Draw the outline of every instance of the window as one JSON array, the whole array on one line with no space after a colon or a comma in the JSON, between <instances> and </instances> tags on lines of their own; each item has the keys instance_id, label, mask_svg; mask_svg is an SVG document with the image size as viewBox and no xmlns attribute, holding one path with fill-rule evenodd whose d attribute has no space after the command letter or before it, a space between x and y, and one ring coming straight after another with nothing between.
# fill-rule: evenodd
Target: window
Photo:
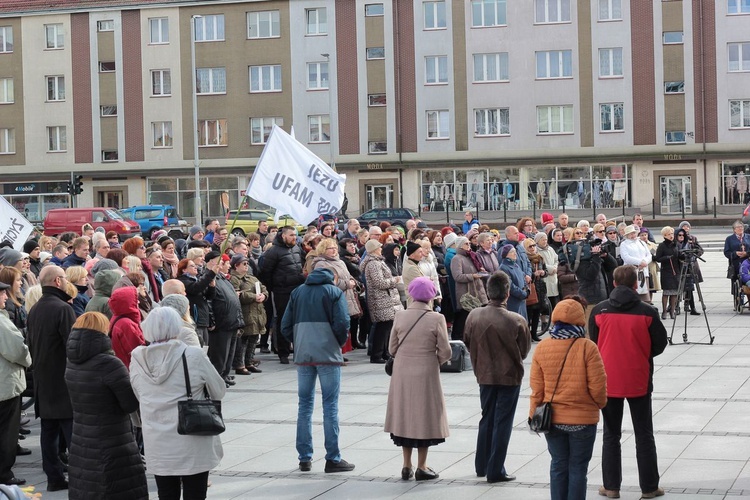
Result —
<instances>
[{"instance_id":1,"label":"window","mask_svg":"<svg viewBox=\"0 0 750 500\"><path fill-rule=\"evenodd\" d=\"M0 104L9 104L14 102L14 87L13 78L0 78Z\"/></svg>"},{"instance_id":2,"label":"window","mask_svg":"<svg viewBox=\"0 0 750 500\"><path fill-rule=\"evenodd\" d=\"M329 115L312 115L308 117L309 129L309 143L326 143L330 142L330 120Z\"/></svg>"},{"instance_id":3,"label":"window","mask_svg":"<svg viewBox=\"0 0 750 500\"><path fill-rule=\"evenodd\" d=\"M118 154L117 150L102 150L102 162L117 162L118 160Z\"/></svg>"},{"instance_id":4,"label":"window","mask_svg":"<svg viewBox=\"0 0 750 500\"><path fill-rule=\"evenodd\" d=\"M624 131L623 113L623 103L606 103L604 104L600 104L600 115L601 119L600 128L600 132L605 132Z\"/></svg>"},{"instance_id":5,"label":"window","mask_svg":"<svg viewBox=\"0 0 750 500\"><path fill-rule=\"evenodd\" d=\"M602 49L599 49L599 74L600 78L623 77L623 67L622 48L606 48Z\"/></svg>"},{"instance_id":6,"label":"window","mask_svg":"<svg viewBox=\"0 0 750 500\"><path fill-rule=\"evenodd\" d=\"M0 26L0 53L13 53L13 35L12 26Z\"/></svg>"},{"instance_id":7,"label":"window","mask_svg":"<svg viewBox=\"0 0 750 500\"><path fill-rule=\"evenodd\" d=\"M280 92L282 89L281 65L266 65L264 66L250 66L250 92Z\"/></svg>"},{"instance_id":8,"label":"window","mask_svg":"<svg viewBox=\"0 0 750 500\"><path fill-rule=\"evenodd\" d=\"M665 94L680 94L684 93L684 81L675 81L673 82L665 82Z\"/></svg>"},{"instance_id":9,"label":"window","mask_svg":"<svg viewBox=\"0 0 750 500\"><path fill-rule=\"evenodd\" d=\"M471 0L472 16L472 27L480 27L503 26L507 24L506 11L506 0Z\"/></svg>"},{"instance_id":10,"label":"window","mask_svg":"<svg viewBox=\"0 0 750 500\"><path fill-rule=\"evenodd\" d=\"M750 71L750 42L746 42L742 43L728 43L729 57L729 72L739 72Z\"/></svg>"},{"instance_id":11,"label":"window","mask_svg":"<svg viewBox=\"0 0 750 500\"><path fill-rule=\"evenodd\" d=\"M215 120L199 120L198 124L199 144L200 147L227 146L227 119L217 119Z\"/></svg>"},{"instance_id":12,"label":"window","mask_svg":"<svg viewBox=\"0 0 750 500\"><path fill-rule=\"evenodd\" d=\"M475 110L475 136L489 136L510 135L509 120L509 108L493 108L491 109L479 109Z\"/></svg>"},{"instance_id":13,"label":"window","mask_svg":"<svg viewBox=\"0 0 750 500\"><path fill-rule=\"evenodd\" d=\"M571 18L570 13L570 0L535 0L535 5L536 9L535 18L535 23L553 23L570 22Z\"/></svg>"},{"instance_id":14,"label":"window","mask_svg":"<svg viewBox=\"0 0 750 500\"><path fill-rule=\"evenodd\" d=\"M663 32L663 44L683 44L683 32L679 31L680 32Z\"/></svg>"},{"instance_id":15,"label":"window","mask_svg":"<svg viewBox=\"0 0 750 500\"><path fill-rule=\"evenodd\" d=\"M444 0L438 1L423 1L424 25L424 29L428 30L433 29L442 29L446 28L446 8Z\"/></svg>"},{"instance_id":16,"label":"window","mask_svg":"<svg viewBox=\"0 0 750 500\"><path fill-rule=\"evenodd\" d=\"M665 135L665 140L667 144L685 144L686 140L685 139L686 135L685 131L667 131Z\"/></svg>"},{"instance_id":17,"label":"window","mask_svg":"<svg viewBox=\"0 0 750 500\"><path fill-rule=\"evenodd\" d=\"M0 128L0 154L15 154L15 130L7 128Z\"/></svg>"},{"instance_id":18,"label":"window","mask_svg":"<svg viewBox=\"0 0 750 500\"><path fill-rule=\"evenodd\" d=\"M102 105L104 106L100 106L100 113L102 117L106 117L117 116L117 106L115 105Z\"/></svg>"},{"instance_id":19,"label":"window","mask_svg":"<svg viewBox=\"0 0 750 500\"><path fill-rule=\"evenodd\" d=\"M386 94L368 94L368 106L372 107L387 106Z\"/></svg>"},{"instance_id":20,"label":"window","mask_svg":"<svg viewBox=\"0 0 750 500\"><path fill-rule=\"evenodd\" d=\"M46 49L60 49L64 48L64 33L62 24L51 24L45 25L46 41Z\"/></svg>"},{"instance_id":21,"label":"window","mask_svg":"<svg viewBox=\"0 0 750 500\"><path fill-rule=\"evenodd\" d=\"M48 152L63 152L67 150L66 130L66 126L54 126L50 127L47 127L48 143Z\"/></svg>"},{"instance_id":22,"label":"window","mask_svg":"<svg viewBox=\"0 0 750 500\"><path fill-rule=\"evenodd\" d=\"M170 70L151 70L152 96L171 96L171 75Z\"/></svg>"},{"instance_id":23,"label":"window","mask_svg":"<svg viewBox=\"0 0 750 500\"><path fill-rule=\"evenodd\" d=\"M554 78L567 78L572 77L572 52L569 50L561 51L548 51L536 52L536 77L539 79Z\"/></svg>"},{"instance_id":24,"label":"window","mask_svg":"<svg viewBox=\"0 0 750 500\"><path fill-rule=\"evenodd\" d=\"M172 121L160 121L158 122L152 122L153 148L171 148L173 145Z\"/></svg>"},{"instance_id":25,"label":"window","mask_svg":"<svg viewBox=\"0 0 750 500\"><path fill-rule=\"evenodd\" d=\"M327 11L325 7L319 7L321 8L306 9L306 20L307 22L306 35L322 35L327 34Z\"/></svg>"},{"instance_id":26,"label":"window","mask_svg":"<svg viewBox=\"0 0 750 500\"><path fill-rule=\"evenodd\" d=\"M750 128L750 100L729 100L730 110L730 128Z\"/></svg>"},{"instance_id":27,"label":"window","mask_svg":"<svg viewBox=\"0 0 750 500\"><path fill-rule=\"evenodd\" d=\"M561 106L537 106L537 122L539 134L564 134L573 133L573 109L572 105L565 105Z\"/></svg>"},{"instance_id":28,"label":"window","mask_svg":"<svg viewBox=\"0 0 750 500\"><path fill-rule=\"evenodd\" d=\"M248 29L247 39L271 38L280 36L280 16L278 10L271 11L247 12L247 31Z\"/></svg>"},{"instance_id":29,"label":"window","mask_svg":"<svg viewBox=\"0 0 750 500\"><path fill-rule=\"evenodd\" d=\"M369 60L384 59L385 57L384 47L375 47L371 48L366 48L366 59Z\"/></svg>"},{"instance_id":30,"label":"window","mask_svg":"<svg viewBox=\"0 0 750 500\"><path fill-rule=\"evenodd\" d=\"M387 154L387 141L368 141L368 154Z\"/></svg>"},{"instance_id":31,"label":"window","mask_svg":"<svg viewBox=\"0 0 750 500\"><path fill-rule=\"evenodd\" d=\"M728 0L728 14L750 14L750 0Z\"/></svg>"},{"instance_id":32,"label":"window","mask_svg":"<svg viewBox=\"0 0 750 500\"><path fill-rule=\"evenodd\" d=\"M169 44L169 22L168 18L149 18L150 40L150 44Z\"/></svg>"},{"instance_id":33,"label":"window","mask_svg":"<svg viewBox=\"0 0 750 500\"><path fill-rule=\"evenodd\" d=\"M382 3L377 3L375 4L365 4L365 16L384 16L384 7Z\"/></svg>"},{"instance_id":34,"label":"window","mask_svg":"<svg viewBox=\"0 0 750 500\"><path fill-rule=\"evenodd\" d=\"M108 61L104 62L100 61L99 64L99 72L113 72L116 70L116 66L114 61Z\"/></svg>"},{"instance_id":35,"label":"window","mask_svg":"<svg viewBox=\"0 0 750 500\"><path fill-rule=\"evenodd\" d=\"M425 84L439 84L448 83L447 56L427 56L425 59Z\"/></svg>"},{"instance_id":36,"label":"window","mask_svg":"<svg viewBox=\"0 0 750 500\"><path fill-rule=\"evenodd\" d=\"M599 4L599 12L598 17L599 21L603 21L622 20L622 0L598 0Z\"/></svg>"},{"instance_id":37,"label":"window","mask_svg":"<svg viewBox=\"0 0 750 500\"><path fill-rule=\"evenodd\" d=\"M329 89L329 81L328 62L307 63L308 75L308 84L307 86L308 90L314 90Z\"/></svg>"},{"instance_id":38,"label":"window","mask_svg":"<svg viewBox=\"0 0 750 500\"><path fill-rule=\"evenodd\" d=\"M501 53L473 54L474 66L474 82L490 82L509 81L509 64L507 51Z\"/></svg>"},{"instance_id":39,"label":"window","mask_svg":"<svg viewBox=\"0 0 750 500\"><path fill-rule=\"evenodd\" d=\"M200 17L194 18L195 26L195 40L199 42L216 41L223 41L225 38L224 21L224 17L223 13L218 15L207 15Z\"/></svg>"},{"instance_id":40,"label":"window","mask_svg":"<svg viewBox=\"0 0 750 500\"><path fill-rule=\"evenodd\" d=\"M449 111L445 110L441 110L437 111L427 111L427 139L445 139L449 138Z\"/></svg>"},{"instance_id":41,"label":"window","mask_svg":"<svg viewBox=\"0 0 750 500\"><path fill-rule=\"evenodd\" d=\"M65 101L65 82L63 76L46 76L47 84L47 101Z\"/></svg>"},{"instance_id":42,"label":"window","mask_svg":"<svg viewBox=\"0 0 750 500\"><path fill-rule=\"evenodd\" d=\"M114 20L100 20L102 21L97 21L97 31L100 32L105 32L114 31L115 26L114 24Z\"/></svg>"},{"instance_id":43,"label":"window","mask_svg":"<svg viewBox=\"0 0 750 500\"><path fill-rule=\"evenodd\" d=\"M197 94L217 94L226 93L226 75L225 68L199 68L196 70Z\"/></svg>"},{"instance_id":44,"label":"window","mask_svg":"<svg viewBox=\"0 0 750 500\"><path fill-rule=\"evenodd\" d=\"M251 118L251 145L262 145L266 143L274 125L283 126L283 118L279 117L261 117L257 118Z\"/></svg>"}]
</instances>

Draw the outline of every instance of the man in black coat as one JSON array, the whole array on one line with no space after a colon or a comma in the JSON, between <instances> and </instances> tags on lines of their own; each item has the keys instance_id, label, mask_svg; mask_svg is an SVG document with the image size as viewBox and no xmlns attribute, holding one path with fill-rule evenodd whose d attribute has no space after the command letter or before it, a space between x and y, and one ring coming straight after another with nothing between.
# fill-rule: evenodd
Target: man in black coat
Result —
<instances>
[{"instance_id":1,"label":"man in black coat","mask_svg":"<svg viewBox=\"0 0 750 500\"><path fill-rule=\"evenodd\" d=\"M277 351L281 364L289 364L290 344L281 334L281 321L290 298L291 292L298 286L305 282L303 271L303 259L301 249L296 243L295 229L290 226L283 226L273 241L273 246L264 254L261 269L260 279L273 294L273 299L276 312L276 327L275 331Z\"/></svg>"},{"instance_id":2,"label":"man in black coat","mask_svg":"<svg viewBox=\"0 0 750 500\"><path fill-rule=\"evenodd\" d=\"M40 273L39 280L42 287L42 297L29 313L27 325L28 333L27 339L31 353L34 367L34 382L35 414L41 421L40 443L42 452L43 468L48 480L48 491L67 489L68 485L63 472L63 465L58 456L58 440L61 430L68 446L71 442L73 415L72 406L64 376L66 368L66 343L76 318L73 308L68 302L71 298L64 290L67 281L64 269L56 266L45 266Z\"/></svg>"},{"instance_id":3,"label":"man in black coat","mask_svg":"<svg viewBox=\"0 0 750 500\"><path fill-rule=\"evenodd\" d=\"M235 384L229 377L236 341L238 329L242 326L242 311L237 292L226 277L229 267L229 259L222 259L227 254L220 255L216 252L211 252L207 255L212 261L216 258L218 269L215 284L215 294L211 304L215 320L215 329L209 333L209 347L208 354L212 364L225 381L228 387Z\"/></svg>"}]
</instances>

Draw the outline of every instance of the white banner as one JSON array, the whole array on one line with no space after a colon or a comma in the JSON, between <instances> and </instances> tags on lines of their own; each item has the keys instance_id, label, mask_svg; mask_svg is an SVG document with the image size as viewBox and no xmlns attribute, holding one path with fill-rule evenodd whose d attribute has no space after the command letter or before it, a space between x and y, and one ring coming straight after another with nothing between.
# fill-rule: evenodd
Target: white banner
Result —
<instances>
[{"instance_id":1,"label":"white banner","mask_svg":"<svg viewBox=\"0 0 750 500\"><path fill-rule=\"evenodd\" d=\"M4 197L0 197L0 242L5 241L9 241L15 250L22 251L25 243L31 234L34 228L32 224L15 209Z\"/></svg>"},{"instance_id":2,"label":"white banner","mask_svg":"<svg viewBox=\"0 0 750 500\"><path fill-rule=\"evenodd\" d=\"M278 126L274 126L246 190L246 195L270 206L277 210L276 217L288 214L300 224L306 225L322 214L334 214L338 212L343 202L346 176L335 172L322 160Z\"/></svg>"}]
</instances>

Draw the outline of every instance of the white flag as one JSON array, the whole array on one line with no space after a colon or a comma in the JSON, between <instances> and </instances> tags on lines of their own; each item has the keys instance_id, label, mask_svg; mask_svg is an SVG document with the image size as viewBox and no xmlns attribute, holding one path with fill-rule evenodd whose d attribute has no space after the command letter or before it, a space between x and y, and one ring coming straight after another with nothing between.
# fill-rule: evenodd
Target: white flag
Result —
<instances>
[{"instance_id":1,"label":"white flag","mask_svg":"<svg viewBox=\"0 0 750 500\"><path fill-rule=\"evenodd\" d=\"M5 241L9 241L15 250L22 251L25 243L34 229L32 224L15 209L4 197L0 197L0 242Z\"/></svg>"},{"instance_id":2,"label":"white flag","mask_svg":"<svg viewBox=\"0 0 750 500\"><path fill-rule=\"evenodd\" d=\"M287 214L301 224L307 224L322 214L334 214L338 212L343 202L346 176L335 172L322 160L278 126L274 126L246 190L246 196L275 208L277 216Z\"/></svg>"}]
</instances>

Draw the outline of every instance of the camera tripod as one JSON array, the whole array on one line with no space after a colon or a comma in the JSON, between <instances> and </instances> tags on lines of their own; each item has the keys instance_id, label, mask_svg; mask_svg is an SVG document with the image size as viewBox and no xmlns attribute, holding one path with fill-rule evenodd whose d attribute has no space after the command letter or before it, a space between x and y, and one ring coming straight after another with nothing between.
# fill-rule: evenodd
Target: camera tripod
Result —
<instances>
[{"instance_id":1,"label":"camera tripod","mask_svg":"<svg viewBox=\"0 0 750 500\"><path fill-rule=\"evenodd\" d=\"M684 252L685 258L681 265L678 289L678 298L682 297L683 303L682 311L684 318L684 327L682 337L684 344L698 344L709 345L713 344L715 338L711 332L707 316L706 308L701 289L695 274L694 269L695 260L699 257L688 252ZM708 331L710 342L689 342L687 332L688 314L688 310L690 303L689 291L685 291L688 285L687 280L691 277L700 303L702 307L704 317ZM677 320L677 316L675 315L669 339L669 345L673 344L673 337Z\"/></svg>"}]
</instances>

